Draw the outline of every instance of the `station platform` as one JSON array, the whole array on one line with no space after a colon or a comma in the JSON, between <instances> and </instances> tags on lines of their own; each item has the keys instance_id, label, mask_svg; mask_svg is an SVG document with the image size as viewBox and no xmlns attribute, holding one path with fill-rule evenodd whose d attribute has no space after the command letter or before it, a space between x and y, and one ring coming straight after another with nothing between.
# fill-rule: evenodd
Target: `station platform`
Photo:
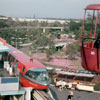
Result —
<instances>
[{"instance_id":1,"label":"station platform","mask_svg":"<svg viewBox=\"0 0 100 100\"><path fill-rule=\"evenodd\" d=\"M1 90L0 95L0 97L4 97L5 98L7 96L9 96L9 99L12 100L25 100L25 91L24 90L20 90L18 91L4 91L2 92Z\"/></svg>"},{"instance_id":2,"label":"station platform","mask_svg":"<svg viewBox=\"0 0 100 100\"><path fill-rule=\"evenodd\" d=\"M9 75L9 74L5 69L1 68L0 69L0 100L7 100L5 99L6 97L10 99L8 100L25 100L25 94L26 92L24 88L20 86L19 81L19 77L13 77ZM1 99L2 98L4 99Z\"/></svg>"}]
</instances>

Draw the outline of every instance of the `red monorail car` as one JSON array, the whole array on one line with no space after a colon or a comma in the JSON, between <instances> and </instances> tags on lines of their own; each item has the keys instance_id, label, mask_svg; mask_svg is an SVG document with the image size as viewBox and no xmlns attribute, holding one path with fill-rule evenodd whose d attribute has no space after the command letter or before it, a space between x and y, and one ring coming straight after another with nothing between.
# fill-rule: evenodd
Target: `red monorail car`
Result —
<instances>
[{"instance_id":1,"label":"red monorail car","mask_svg":"<svg viewBox=\"0 0 100 100\"><path fill-rule=\"evenodd\" d=\"M15 75L19 75L20 79L20 82L23 87L31 87L35 89L44 89L48 88L48 86L50 83L50 78L48 77L48 73L45 66L37 61L33 59L29 59L31 58L25 54L17 49L8 44L7 43L7 47L11 49L10 50L9 52L3 52L2 54L4 58L2 59L6 59L3 61L7 61L5 60L9 61L10 67L14 68L13 69L13 71Z\"/></svg>"},{"instance_id":2,"label":"red monorail car","mask_svg":"<svg viewBox=\"0 0 100 100\"><path fill-rule=\"evenodd\" d=\"M84 68L91 71L95 72L100 73L100 28L99 30L100 26L99 28L100 24L100 11L99 13L100 9L100 4L90 4L92 5L88 5L85 9L85 11L83 23L81 30L80 41L80 48L82 63L83 68ZM88 23L89 23L90 32L89 33L85 33L86 31L84 32L85 27L86 29L85 24ZM87 12L92 15L89 19L87 18L86 20L86 16Z\"/></svg>"}]
</instances>

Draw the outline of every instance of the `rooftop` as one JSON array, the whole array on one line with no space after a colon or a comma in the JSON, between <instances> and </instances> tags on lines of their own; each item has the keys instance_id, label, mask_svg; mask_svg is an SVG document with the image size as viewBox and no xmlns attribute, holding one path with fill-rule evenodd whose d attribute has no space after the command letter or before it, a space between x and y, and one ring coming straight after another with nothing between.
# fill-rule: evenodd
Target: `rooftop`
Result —
<instances>
[{"instance_id":1,"label":"rooftop","mask_svg":"<svg viewBox=\"0 0 100 100\"><path fill-rule=\"evenodd\" d=\"M90 4L92 5L88 5L85 9L86 10L100 10L100 4Z\"/></svg>"}]
</instances>

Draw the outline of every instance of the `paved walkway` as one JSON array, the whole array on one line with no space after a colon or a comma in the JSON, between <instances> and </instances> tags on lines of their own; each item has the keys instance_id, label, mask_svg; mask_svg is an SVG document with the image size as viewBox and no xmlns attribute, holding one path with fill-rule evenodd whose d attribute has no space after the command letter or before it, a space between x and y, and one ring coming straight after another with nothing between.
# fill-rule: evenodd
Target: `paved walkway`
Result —
<instances>
[{"instance_id":1,"label":"paved walkway","mask_svg":"<svg viewBox=\"0 0 100 100\"><path fill-rule=\"evenodd\" d=\"M73 90L74 96L72 99L73 100L100 100L100 93L92 92L81 91L77 91ZM54 87L49 87L54 91L56 92L52 94L57 95L56 96L56 100L67 100L67 97L69 92L68 88L67 90L58 91L60 90ZM56 93L57 94L55 94L55 93Z\"/></svg>"}]
</instances>

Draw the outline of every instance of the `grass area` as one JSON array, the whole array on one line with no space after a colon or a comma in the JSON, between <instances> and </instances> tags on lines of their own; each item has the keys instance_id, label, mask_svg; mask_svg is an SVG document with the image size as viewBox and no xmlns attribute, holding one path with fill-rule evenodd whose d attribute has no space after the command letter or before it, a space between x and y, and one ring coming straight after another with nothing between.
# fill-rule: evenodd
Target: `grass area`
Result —
<instances>
[{"instance_id":1,"label":"grass area","mask_svg":"<svg viewBox=\"0 0 100 100\"><path fill-rule=\"evenodd\" d=\"M53 55L56 56L66 56L64 52L65 51L58 51Z\"/></svg>"},{"instance_id":2,"label":"grass area","mask_svg":"<svg viewBox=\"0 0 100 100\"><path fill-rule=\"evenodd\" d=\"M83 69L81 63L80 59L78 60L73 60L71 63L72 66L75 66L75 69Z\"/></svg>"}]
</instances>

